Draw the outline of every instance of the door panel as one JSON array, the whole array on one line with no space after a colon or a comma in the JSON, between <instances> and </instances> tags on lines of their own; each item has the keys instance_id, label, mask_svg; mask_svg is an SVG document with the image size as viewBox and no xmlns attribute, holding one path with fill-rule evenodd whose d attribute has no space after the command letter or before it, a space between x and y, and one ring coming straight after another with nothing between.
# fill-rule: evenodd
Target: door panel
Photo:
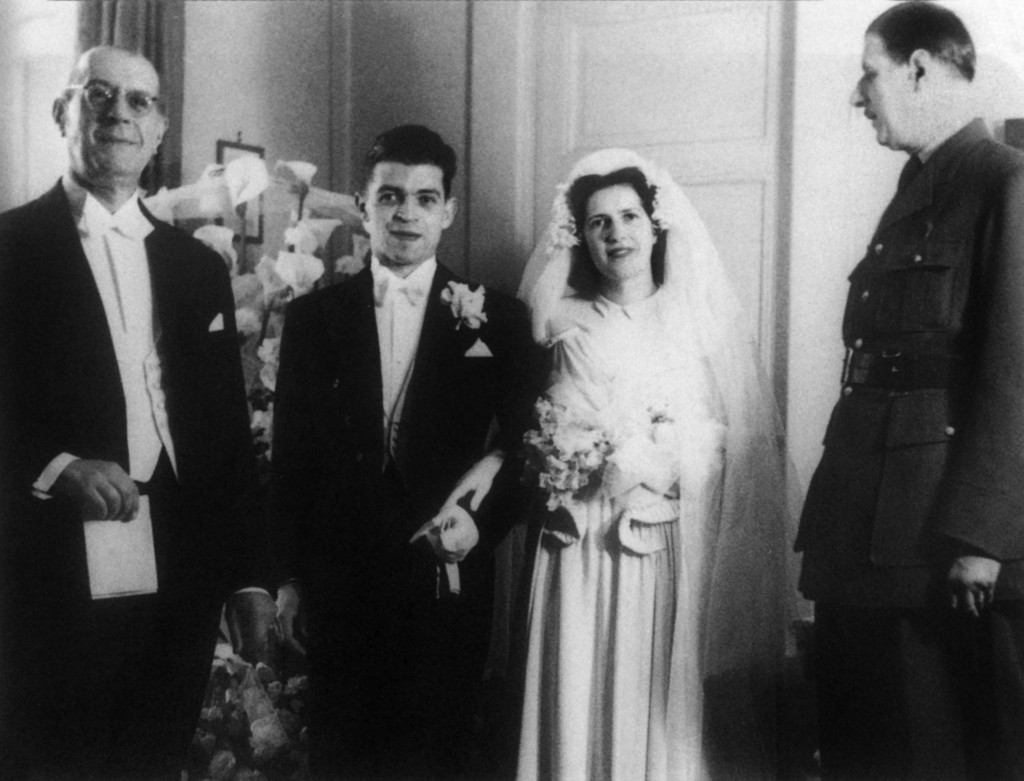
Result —
<instances>
[{"instance_id":1,"label":"door panel","mask_svg":"<svg viewBox=\"0 0 1024 781\"><path fill-rule=\"evenodd\" d=\"M782 6L769 2L595 2L543 2L536 7L537 75L534 223L539 230L546 224L555 185L563 180L573 163L588 152L608 146L630 147L664 166L683 187L707 224L758 335L767 369L772 370L776 329L776 247L780 229L777 218L780 69Z\"/></svg>"}]
</instances>

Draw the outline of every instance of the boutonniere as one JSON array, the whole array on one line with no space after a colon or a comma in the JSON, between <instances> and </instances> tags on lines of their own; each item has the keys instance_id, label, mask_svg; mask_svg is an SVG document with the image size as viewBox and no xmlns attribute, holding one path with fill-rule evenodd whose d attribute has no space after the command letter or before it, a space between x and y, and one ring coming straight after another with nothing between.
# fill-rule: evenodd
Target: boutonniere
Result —
<instances>
[{"instance_id":1,"label":"boutonniere","mask_svg":"<svg viewBox=\"0 0 1024 781\"><path fill-rule=\"evenodd\" d=\"M485 290L483 286L478 286L475 290L471 290L468 284L449 282L440 295L442 302L450 306L453 317L458 320L456 330L464 324L468 328L474 330L479 329L482 323L487 322L487 316L484 311L485 295Z\"/></svg>"}]
</instances>

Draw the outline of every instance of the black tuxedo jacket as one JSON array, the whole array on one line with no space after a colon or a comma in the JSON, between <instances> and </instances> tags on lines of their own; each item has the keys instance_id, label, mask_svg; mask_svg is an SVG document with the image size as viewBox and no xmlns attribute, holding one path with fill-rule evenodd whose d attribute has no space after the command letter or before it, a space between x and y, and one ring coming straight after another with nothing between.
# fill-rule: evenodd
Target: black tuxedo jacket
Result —
<instances>
[{"instance_id":1,"label":"black tuxedo jacket","mask_svg":"<svg viewBox=\"0 0 1024 781\"><path fill-rule=\"evenodd\" d=\"M436 561L427 547L409 545L410 535L437 512L460 476L482 456L493 419L498 421L496 442L509 456L477 519L482 541L461 565L463 597L489 599L492 572L490 551L521 511L518 455L541 379L543 356L531 340L525 309L519 301L487 288L485 295L486 321L478 331L461 324L440 296L448 283L461 281L439 264L429 295L397 444L397 481L381 473L385 462L381 368L371 272L366 268L348 282L303 297L289 305L283 337L276 394L271 523L274 528L279 579L299 578L312 612L338 613L435 596ZM479 340L488 347L491 357L470 357L465 354Z\"/></svg>"},{"instance_id":2,"label":"black tuxedo jacket","mask_svg":"<svg viewBox=\"0 0 1024 781\"><path fill-rule=\"evenodd\" d=\"M129 470L125 404L116 358L100 295L81 245L65 193L59 183L43 197L0 216L0 547L0 583L10 604L34 612L36 627L90 601L81 522L76 509L60 498L45 501L32 497L31 486L48 463L63 451L82 458L112 461ZM156 548L162 589L178 583L222 597L247 579L241 500L255 486L255 471L235 326L232 294L223 261L201 243L150 216L155 228L145 240L150 269L164 389L181 485L198 511L177 522L173 550ZM221 314L224 330L210 332L210 324Z\"/></svg>"}]
</instances>

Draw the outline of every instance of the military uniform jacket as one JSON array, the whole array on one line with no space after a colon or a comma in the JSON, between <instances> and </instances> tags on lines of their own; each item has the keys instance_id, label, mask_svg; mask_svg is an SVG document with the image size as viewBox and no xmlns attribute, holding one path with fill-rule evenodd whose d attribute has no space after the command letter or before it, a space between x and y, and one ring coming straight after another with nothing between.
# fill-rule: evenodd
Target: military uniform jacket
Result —
<instances>
[{"instance_id":1,"label":"military uniform jacket","mask_svg":"<svg viewBox=\"0 0 1024 781\"><path fill-rule=\"evenodd\" d=\"M805 556L800 588L808 598L847 604L915 606L939 595L952 556L974 553L1003 561L996 598L1024 598L1024 350L1024 155L993 140L981 120L975 120L945 142L887 207L863 259L852 272L842 333L847 350L885 356L893 371L913 373L916 365L932 364L949 367L944 379L885 384L844 383L825 435L825 453L810 485L796 546Z\"/></svg>"}]
</instances>

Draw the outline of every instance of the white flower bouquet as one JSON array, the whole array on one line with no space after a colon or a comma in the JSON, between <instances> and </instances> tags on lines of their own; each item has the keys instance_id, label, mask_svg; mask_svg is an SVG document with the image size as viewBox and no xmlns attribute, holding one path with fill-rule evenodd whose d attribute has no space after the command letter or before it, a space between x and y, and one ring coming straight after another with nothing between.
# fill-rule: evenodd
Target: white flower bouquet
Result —
<instances>
[{"instance_id":1,"label":"white flower bouquet","mask_svg":"<svg viewBox=\"0 0 1024 781\"><path fill-rule=\"evenodd\" d=\"M542 397L534 404L539 426L524 433L527 477L548 495L547 505L549 512L561 507L566 507L589 486L599 484L599 474L611 450L611 444L605 432L599 427L573 414L565 407Z\"/></svg>"}]
</instances>

